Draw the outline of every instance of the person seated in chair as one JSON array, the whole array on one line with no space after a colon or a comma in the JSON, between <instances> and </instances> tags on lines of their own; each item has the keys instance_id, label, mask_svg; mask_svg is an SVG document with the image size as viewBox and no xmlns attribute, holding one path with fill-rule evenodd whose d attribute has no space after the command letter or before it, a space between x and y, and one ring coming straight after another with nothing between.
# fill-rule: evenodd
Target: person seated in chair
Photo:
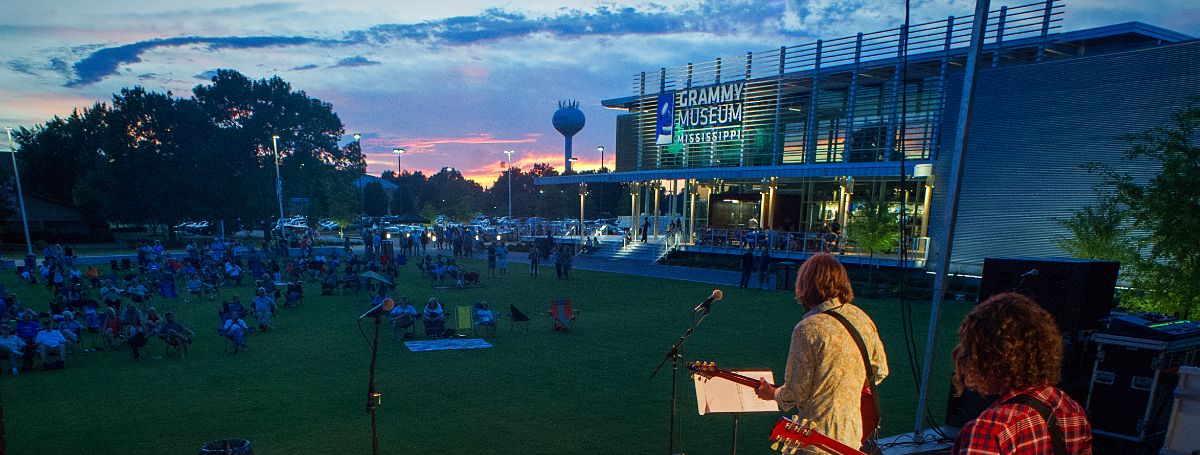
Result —
<instances>
[{"instance_id":1,"label":"person seated in chair","mask_svg":"<svg viewBox=\"0 0 1200 455\"><path fill-rule=\"evenodd\" d=\"M265 288L259 288L255 296L252 300L255 318L258 322L259 330L264 332L271 328L274 328L273 317L277 308L273 296L267 295Z\"/></svg>"},{"instance_id":2,"label":"person seated in chair","mask_svg":"<svg viewBox=\"0 0 1200 455\"><path fill-rule=\"evenodd\" d=\"M321 295L325 296L329 296L333 295L338 283L337 274L331 270L328 269L323 272L321 280L322 286Z\"/></svg>"},{"instance_id":3,"label":"person seated in chair","mask_svg":"<svg viewBox=\"0 0 1200 455\"><path fill-rule=\"evenodd\" d=\"M245 340L249 327L240 315L235 314L224 322L221 332L232 344L232 352L235 353L245 350Z\"/></svg>"},{"instance_id":4,"label":"person seated in chair","mask_svg":"<svg viewBox=\"0 0 1200 455\"><path fill-rule=\"evenodd\" d=\"M102 324L103 328L102 334L105 344L108 349L115 349L115 346L121 334L123 325L121 320L117 315L115 310L111 307L106 309L104 319Z\"/></svg>"},{"instance_id":5,"label":"person seated in chair","mask_svg":"<svg viewBox=\"0 0 1200 455\"><path fill-rule=\"evenodd\" d=\"M113 280L108 280L107 284L100 289L101 303L111 308L119 309L121 305L121 298L120 289L115 284Z\"/></svg>"},{"instance_id":6,"label":"person seated in chair","mask_svg":"<svg viewBox=\"0 0 1200 455\"><path fill-rule=\"evenodd\" d=\"M233 318L240 318L245 316L246 310L244 306L241 302L239 296L233 296L231 302L223 302L221 311L218 313L222 324L227 320Z\"/></svg>"},{"instance_id":7,"label":"person seated in chair","mask_svg":"<svg viewBox=\"0 0 1200 455\"><path fill-rule=\"evenodd\" d=\"M353 266L346 266L342 280L343 288L349 289L353 289L357 292L360 288L360 283L358 277L354 271Z\"/></svg>"},{"instance_id":8,"label":"person seated in chair","mask_svg":"<svg viewBox=\"0 0 1200 455\"><path fill-rule=\"evenodd\" d=\"M15 334L26 342L27 345L34 345L34 341L39 332L41 331L42 327L34 318L37 314L31 310L27 310L23 312L15 327Z\"/></svg>"},{"instance_id":9,"label":"person seated in chair","mask_svg":"<svg viewBox=\"0 0 1200 455\"><path fill-rule=\"evenodd\" d=\"M127 321L123 328L123 338L131 349L132 356L134 360L140 360L141 349L146 346L148 339L148 332L146 329L141 317L135 315Z\"/></svg>"},{"instance_id":10,"label":"person seated in chair","mask_svg":"<svg viewBox=\"0 0 1200 455\"><path fill-rule=\"evenodd\" d=\"M5 323L0 326L0 355L6 355L10 361L11 370L14 376L18 375L24 354L23 350L27 347L27 343L18 336L11 334L11 328Z\"/></svg>"},{"instance_id":11,"label":"person seated in chair","mask_svg":"<svg viewBox=\"0 0 1200 455\"><path fill-rule=\"evenodd\" d=\"M198 274L192 274L189 279L186 285L188 296L198 294L203 298L205 297L205 287ZM187 300L185 297L185 303Z\"/></svg>"},{"instance_id":12,"label":"person seated in chair","mask_svg":"<svg viewBox=\"0 0 1200 455\"><path fill-rule=\"evenodd\" d=\"M75 317L73 312L69 311L63 311L63 320L59 323L58 328L65 338L72 343L80 343L82 340L82 336L84 329L83 325L78 322Z\"/></svg>"},{"instance_id":13,"label":"person seated in chair","mask_svg":"<svg viewBox=\"0 0 1200 455\"><path fill-rule=\"evenodd\" d=\"M432 338L439 338L443 336L445 331L445 315L443 306L438 302L436 298L430 298L422 313L422 321L424 325L426 335Z\"/></svg>"},{"instance_id":14,"label":"person seated in chair","mask_svg":"<svg viewBox=\"0 0 1200 455\"><path fill-rule=\"evenodd\" d=\"M36 336L34 344L45 370L64 368L67 352L67 346L69 342L65 336L54 326L52 321L48 320L43 322L43 326ZM52 352L57 354L57 361L52 363L49 359L49 354Z\"/></svg>"},{"instance_id":15,"label":"person seated in chair","mask_svg":"<svg viewBox=\"0 0 1200 455\"><path fill-rule=\"evenodd\" d=\"M290 307L294 307L298 306L303 298L303 282L295 281L288 284L286 294L285 306Z\"/></svg>"},{"instance_id":16,"label":"person seated in chair","mask_svg":"<svg viewBox=\"0 0 1200 455\"><path fill-rule=\"evenodd\" d=\"M481 302L475 305L475 306L472 318L473 325L478 329L490 332L494 332L496 321L496 317L495 312L491 310L489 304L486 302Z\"/></svg>"},{"instance_id":17,"label":"person seated in chair","mask_svg":"<svg viewBox=\"0 0 1200 455\"><path fill-rule=\"evenodd\" d=\"M402 337L407 338L411 337L411 333L406 332L408 328L412 327L416 320L417 316L417 312L415 308L408 300L406 296L401 296L399 301L388 315L389 320L393 326L396 341L400 341Z\"/></svg>"},{"instance_id":18,"label":"person seated in chair","mask_svg":"<svg viewBox=\"0 0 1200 455\"><path fill-rule=\"evenodd\" d=\"M173 312L169 311L165 313L165 320L159 325L157 335L168 345L173 346L178 348L182 359L187 357L188 347L192 342L193 332L175 320Z\"/></svg>"},{"instance_id":19,"label":"person seated in chair","mask_svg":"<svg viewBox=\"0 0 1200 455\"><path fill-rule=\"evenodd\" d=\"M142 304L148 302L148 289L139 281L134 281L127 289L127 293L134 304Z\"/></svg>"}]
</instances>

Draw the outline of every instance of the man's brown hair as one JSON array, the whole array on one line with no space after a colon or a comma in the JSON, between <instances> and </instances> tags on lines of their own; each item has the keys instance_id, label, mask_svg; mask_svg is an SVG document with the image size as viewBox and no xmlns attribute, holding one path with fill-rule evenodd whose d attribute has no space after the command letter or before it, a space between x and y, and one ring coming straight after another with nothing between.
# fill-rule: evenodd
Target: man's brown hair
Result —
<instances>
[{"instance_id":1,"label":"man's brown hair","mask_svg":"<svg viewBox=\"0 0 1200 455\"><path fill-rule=\"evenodd\" d=\"M1029 298L1017 293L1003 293L994 295L976 307L961 324L958 333L960 340L953 352L955 368L953 383L957 394L961 394L964 388L974 390L986 395L1003 393L1032 386L1057 384L1060 378L1063 349L1061 334L1052 316Z\"/></svg>"},{"instance_id":2,"label":"man's brown hair","mask_svg":"<svg viewBox=\"0 0 1200 455\"><path fill-rule=\"evenodd\" d=\"M818 253L804 262L797 274L795 285L797 299L807 308L815 306L836 297L841 303L852 303L854 296L852 287L845 268L831 255L827 253Z\"/></svg>"}]
</instances>

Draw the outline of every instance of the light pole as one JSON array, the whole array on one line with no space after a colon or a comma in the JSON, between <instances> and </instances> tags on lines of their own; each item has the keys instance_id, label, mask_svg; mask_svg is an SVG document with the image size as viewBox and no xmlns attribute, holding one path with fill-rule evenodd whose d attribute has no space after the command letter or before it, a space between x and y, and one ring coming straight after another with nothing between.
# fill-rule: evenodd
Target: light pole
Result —
<instances>
[{"instance_id":1,"label":"light pole","mask_svg":"<svg viewBox=\"0 0 1200 455\"><path fill-rule=\"evenodd\" d=\"M511 169L513 168L511 158L514 151L512 150L506 150L505 153L507 157L506 165L507 167L505 171L508 175L508 213L507 215L510 221L512 217L512 174Z\"/></svg>"},{"instance_id":2,"label":"light pole","mask_svg":"<svg viewBox=\"0 0 1200 455\"><path fill-rule=\"evenodd\" d=\"M272 139L276 174L276 190L279 212L279 218L281 221L284 217L284 213L282 201L282 187L280 170L279 165L279 156L277 144L277 140L281 137L278 135L272 135Z\"/></svg>"},{"instance_id":3,"label":"light pole","mask_svg":"<svg viewBox=\"0 0 1200 455\"><path fill-rule=\"evenodd\" d=\"M399 178L400 174L401 165L400 164L400 156L407 151L403 148L395 148L391 151L396 154L397 158L397 166L396 177Z\"/></svg>"},{"instance_id":4,"label":"light pole","mask_svg":"<svg viewBox=\"0 0 1200 455\"><path fill-rule=\"evenodd\" d=\"M27 264L31 264L34 257L27 219L21 184L16 157L15 146L11 136L12 127L5 127L10 149L10 153L12 157L14 172L14 177L16 184L19 204L27 247L27 255L26 260Z\"/></svg>"},{"instance_id":5,"label":"light pole","mask_svg":"<svg viewBox=\"0 0 1200 455\"><path fill-rule=\"evenodd\" d=\"M603 172L604 168L604 161L605 161L604 157L605 147L599 144L596 148L599 153L600 153L601 157L601 162L600 171L598 172Z\"/></svg>"}]
</instances>

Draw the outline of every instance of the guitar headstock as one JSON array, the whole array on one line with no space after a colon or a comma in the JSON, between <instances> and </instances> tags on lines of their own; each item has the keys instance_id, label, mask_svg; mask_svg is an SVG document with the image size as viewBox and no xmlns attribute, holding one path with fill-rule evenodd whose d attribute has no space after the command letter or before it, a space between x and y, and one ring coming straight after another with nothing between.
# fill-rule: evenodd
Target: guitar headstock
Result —
<instances>
[{"instance_id":1,"label":"guitar headstock","mask_svg":"<svg viewBox=\"0 0 1200 455\"><path fill-rule=\"evenodd\" d=\"M771 448L785 454L793 454L797 453L799 449L813 443L812 438L814 434L820 434L815 432L812 422L806 419L797 419L798 416L790 417L781 417L772 430L770 438L773 442Z\"/></svg>"},{"instance_id":2,"label":"guitar headstock","mask_svg":"<svg viewBox=\"0 0 1200 455\"><path fill-rule=\"evenodd\" d=\"M718 369L716 363L714 362L692 361L687 364L687 368L695 374L703 377L709 379L718 374Z\"/></svg>"}]
</instances>

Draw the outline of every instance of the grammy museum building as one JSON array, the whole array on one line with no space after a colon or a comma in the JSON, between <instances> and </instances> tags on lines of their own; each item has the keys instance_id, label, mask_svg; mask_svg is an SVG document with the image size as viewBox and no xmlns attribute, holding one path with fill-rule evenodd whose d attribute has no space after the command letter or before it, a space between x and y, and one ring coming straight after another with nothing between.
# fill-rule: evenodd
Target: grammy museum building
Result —
<instances>
[{"instance_id":1,"label":"grammy museum building","mask_svg":"<svg viewBox=\"0 0 1200 455\"><path fill-rule=\"evenodd\" d=\"M815 251L840 251L847 262L865 261L848 241L826 242L825 230L853 231L857 213L870 203L884 203L904 226L909 254L906 266L929 267L943 243L948 181L952 170L966 62L970 49L972 16L919 24L898 28L636 73L630 95L603 101L606 107L628 111L617 118L615 172L540 178L538 185L578 185L583 192L589 182L630 183L633 215L683 220L682 251L738 253L746 229L760 227L776 231L775 256L802 258ZM1059 27L1065 5L1053 0L990 11L979 63L965 155L952 270L975 274L986 256L1063 256L1056 241L1069 235L1057 222L1096 200L1100 176L1084 169L1086 163L1100 162L1144 178L1158 172L1151 164L1122 160L1129 147L1122 136L1169 124L1171 112L1200 94L1200 40L1137 21L1063 33ZM883 260L898 264L894 253Z\"/></svg>"}]
</instances>

